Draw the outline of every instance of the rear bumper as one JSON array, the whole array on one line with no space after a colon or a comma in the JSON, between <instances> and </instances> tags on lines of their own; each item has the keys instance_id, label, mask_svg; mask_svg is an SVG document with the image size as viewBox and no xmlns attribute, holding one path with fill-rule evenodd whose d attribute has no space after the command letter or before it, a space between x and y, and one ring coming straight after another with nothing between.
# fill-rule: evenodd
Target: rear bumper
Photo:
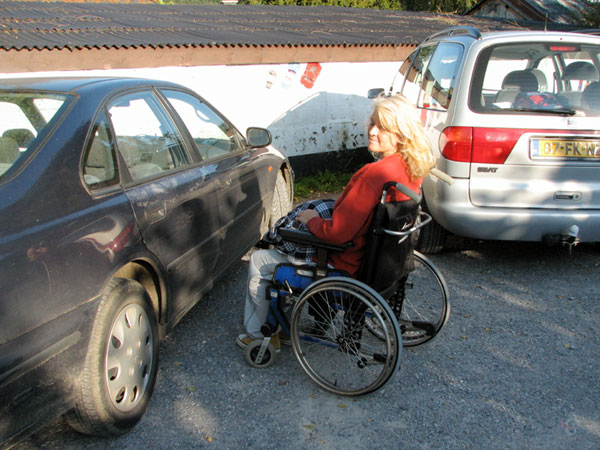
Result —
<instances>
[{"instance_id":1,"label":"rear bumper","mask_svg":"<svg viewBox=\"0 0 600 450\"><path fill-rule=\"evenodd\" d=\"M428 208L435 220L448 231L461 236L479 239L527 241L541 241L544 235L561 234L572 225L578 225L580 232L579 238L581 242L600 242L600 210L513 208L502 208L480 207L475 206L470 202L468 192L468 179L456 179L453 185L449 186L441 182L426 183L424 187L425 197Z\"/></svg>"}]
</instances>

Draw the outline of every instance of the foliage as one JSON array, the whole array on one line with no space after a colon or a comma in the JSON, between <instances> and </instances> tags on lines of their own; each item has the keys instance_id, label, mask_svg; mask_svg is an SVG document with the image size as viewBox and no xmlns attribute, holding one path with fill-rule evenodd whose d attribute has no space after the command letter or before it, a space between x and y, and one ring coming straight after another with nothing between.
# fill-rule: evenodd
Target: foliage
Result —
<instances>
[{"instance_id":1,"label":"foliage","mask_svg":"<svg viewBox=\"0 0 600 450\"><path fill-rule=\"evenodd\" d=\"M582 12L581 17L579 21L579 25L586 27L595 28L600 28L600 3L596 0L587 0Z\"/></svg>"},{"instance_id":2,"label":"foliage","mask_svg":"<svg viewBox=\"0 0 600 450\"><path fill-rule=\"evenodd\" d=\"M481 0L239 0L238 4L263 5L322 6L331 6L365 8L400 10L413 11L426 11L440 13L464 14L476 5ZM570 23L577 24L585 27L596 28L600 27L600 0L585 0L586 6L581 14L574 12L569 19ZM221 4L221 0L154 0L162 4Z\"/></svg>"},{"instance_id":3,"label":"foliage","mask_svg":"<svg viewBox=\"0 0 600 450\"><path fill-rule=\"evenodd\" d=\"M462 14L469 10L478 3L478 0L405 0L401 3L404 5L403 9L411 11L428 11L442 13L440 12Z\"/></svg>"},{"instance_id":4,"label":"foliage","mask_svg":"<svg viewBox=\"0 0 600 450\"><path fill-rule=\"evenodd\" d=\"M266 5L284 5L307 6L332 6L349 7L364 8L387 9L402 9L401 0L240 0L239 4Z\"/></svg>"},{"instance_id":5,"label":"foliage","mask_svg":"<svg viewBox=\"0 0 600 450\"><path fill-rule=\"evenodd\" d=\"M221 0L157 0L157 3L165 5L172 4L200 4L204 5L209 4L222 4Z\"/></svg>"},{"instance_id":6,"label":"foliage","mask_svg":"<svg viewBox=\"0 0 600 450\"><path fill-rule=\"evenodd\" d=\"M352 177L353 173L343 172L330 172L328 170L317 174L296 179L294 186L295 201L297 202L315 198L320 198L327 197L334 198L338 196Z\"/></svg>"},{"instance_id":7,"label":"foliage","mask_svg":"<svg viewBox=\"0 0 600 450\"><path fill-rule=\"evenodd\" d=\"M364 8L389 9L419 11L448 12L461 14L467 11L477 3L477 0L240 0L239 4L286 5L309 6L327 5L334 6Z\"/></svg>"}]
</instances>

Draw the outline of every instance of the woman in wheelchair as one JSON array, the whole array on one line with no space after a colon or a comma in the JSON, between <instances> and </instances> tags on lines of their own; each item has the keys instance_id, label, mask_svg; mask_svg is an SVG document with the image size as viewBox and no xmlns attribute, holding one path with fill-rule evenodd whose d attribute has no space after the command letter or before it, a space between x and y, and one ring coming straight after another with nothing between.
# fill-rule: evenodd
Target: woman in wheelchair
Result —
<instances>
[{"instance_id":1,"label":"woman in wheelchair","mask_svg":"<svg viewBox=\"0 0 600 450\"><path fill-rule=\"evenodd\" d=\"M374 209L379 201L386 182L393 180L408 187L418 194L423 179L435 165L424 130L414 106L401 96L389 96L376 99L368 128L369 149L376 161L366 165L355 173L335 203L331 218L323 218L312 208L297 213L296 220L305 225L314 236L335 245L353 242L341 252L330 252L328 261L331 266L344 272L354 278L359 270L367 241L367 234ZM260 249L252 253L249 264L244 319L245 332L237 337L236 344L244 349L255 340L264 338L261 330L269 311L267 292L277 264L289 262L288 256L275 249ZM389 192L390 201L402 201L410 198L392 188ZM274 335L271 342L278 352L280 338L286 337Z\"/></svg>"}]
</instances>

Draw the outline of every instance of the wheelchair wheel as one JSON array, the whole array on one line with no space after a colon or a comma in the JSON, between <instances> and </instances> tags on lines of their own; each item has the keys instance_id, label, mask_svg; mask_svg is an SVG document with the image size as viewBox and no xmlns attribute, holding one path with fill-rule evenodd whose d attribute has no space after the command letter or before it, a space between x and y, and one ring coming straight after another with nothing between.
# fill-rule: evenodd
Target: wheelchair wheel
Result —
<instances>
[{"instance_id":1,"label":"wheelchair wheel","mask_svg":"<svg viewBox=\"0 0 600 450\"><path fill-rule=\"evenodd\" d=\"M249 343L244 352L244 355L247 363L254 368L267 368L273 365L277 357L277 353L275 348L270 342L264 352L261 352L261 347L263 342L262 339L257 339Z\"/></svg>"},{"instance_id":2,"label":"wheelchair wheel","mask_svg":"<svg viewBox=\"0 0 600 450\"><path fill-rule=\"evenodd\" d=\"M392 309L396 312L399 305L401 309L400 315L396 314L402 334L404 347L415 346L423 344L433 339L447 322L450 315L449 292L446 282L441 273L431 261L416 250L414 254L415 270L410 273L406 282L403 301L399 298L392 300Z\"/></svg>"},{"instance_id":3,"label":"wheelchair wheel","mask_svg":"<svg viewBox=\"0 0 600 450\"><path fill-rule=\"evenodd\" d=\"M313 283L302 293L293 310L291 321L291 342L295 356L304 370L315 383L327 391L340 395L353 396L368 394L385 385L399 368L402 344L400 331L396 320L390 308L376 292L365 284L351 278L339 277L331 277L319 280ZM365 324L367 319L379 327L381 339L366 331Z\"/></svg>"},{"instance_id":4,"label":"wheelchair wheel","mask_svg":"<svg viewBox=\"0 0 600 450\"><path fill-rule=\"evenodd\" d=\"M447 322L450 315L449 290L441 273L431 261L419 252L414 251L415 270L409 274L407 279L387 302L396 316L402 335L402 342L405 347L421 345L433 339ZM383 336L376 323L367 320L367 325L370 331L382 340Z\"/></svg>"}]
</instances>

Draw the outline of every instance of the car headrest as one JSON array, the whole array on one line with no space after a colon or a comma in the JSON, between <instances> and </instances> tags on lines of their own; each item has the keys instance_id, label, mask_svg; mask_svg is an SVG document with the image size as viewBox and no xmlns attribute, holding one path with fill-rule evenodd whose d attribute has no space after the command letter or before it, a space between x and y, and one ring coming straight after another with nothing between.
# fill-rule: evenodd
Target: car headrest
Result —
<instances>
[{"instance_id":1,"label":"car headrest","mask_svg":"<svg viewBox=\"0 0 600 450\"><path fill-rule=\"evenodd\" d=\"M600 82L594 81L587 86L584 90L582 96L584 105L587 106L588 109L596 111L600 111Z\"/></svg>"},{"instance_id":2,"label":"car headrest","mask_svg":"<svg viewBox=\"0 0 600 450\"><path fill-rule=\"evenodd\" d=\"M10 164L17 159L20 154L17 142L13 139L5 137L0 137L0 163L6 164Z\"/></svg>"},{"instance_id":3,"label":"car headrest","mask_svg":"<svg viewBox=\"0 0 600 450\"><path fill-rule=\"evenodd\" d=\"M543 92L547 90L547 80L546 76L542 70L538 69L530 69L529 71L536 77L538 84L538 91Z\"/></svg>"},{"instance_id":4,"label":"car headrest","mask_svg":"<svg viewBox=\"0 0 600 450\"><path fill-rule=\"evenodd\" d=\"M578 61L570 64L566 67L562 77L563 80L578 80L595 81L599 81L599 76L598 71L595 66L591 63L582 61Z\"/></svg>"},{"instance_id":5,"label":"car headrest","mask_svg":"<svg viewBox=\"0 0 600 450\"><path fill-rule=\"evenodd\" d=\"M9 129L4 132L2 136L8 138L14 139L20 147L27 147L34 138L34 134L28 129L24 128L17 128L13 129Z\"/></svg>"},{"instance_id":6,"label":"car headrest","mask_svg":"<svg viewBox=\"0 0 600 450\"><path fill-rule=\"evenodd\" d=\"M531 71L525 70L519 70L508 73L504 79L502 85L502 89L516 89L523 92L533 92L538 91L538 82L536 77Z\"/></svg>"}]
</instances>

